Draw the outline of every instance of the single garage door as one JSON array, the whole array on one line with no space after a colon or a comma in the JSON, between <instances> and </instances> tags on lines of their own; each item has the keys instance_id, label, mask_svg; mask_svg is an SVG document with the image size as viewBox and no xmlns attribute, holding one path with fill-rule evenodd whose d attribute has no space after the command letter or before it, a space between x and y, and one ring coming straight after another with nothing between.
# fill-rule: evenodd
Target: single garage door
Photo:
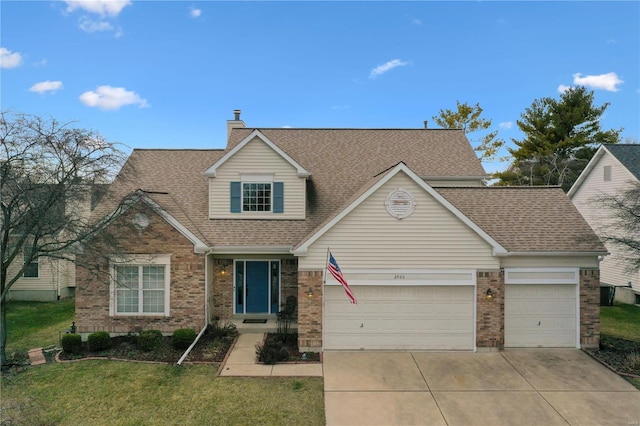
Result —
<instances>
[{"instance_id":1,"label":"single garage door","mask_svg":"<svg viewBox=\"0 0 640 426\"><path fill-rule=\"evenodd\" d=\"M505 347L576 347L576 284L507 284L505 288Z\"/></svg>"},{"instance_id":2,"label":"single garage door","mask_svg":"<svg viewBox=\"0 0 640 426\"><path fill-rule=\"evenodd\" d=\"M324 334L323 339L324 349L335 350L385 349L418 350L474 350L474 286L390 286L380 285L372 286L360 285L352 288L358 300L357 306L350 304L341 286L327 285L324 291Z\"/></svg>"}]
</instances>

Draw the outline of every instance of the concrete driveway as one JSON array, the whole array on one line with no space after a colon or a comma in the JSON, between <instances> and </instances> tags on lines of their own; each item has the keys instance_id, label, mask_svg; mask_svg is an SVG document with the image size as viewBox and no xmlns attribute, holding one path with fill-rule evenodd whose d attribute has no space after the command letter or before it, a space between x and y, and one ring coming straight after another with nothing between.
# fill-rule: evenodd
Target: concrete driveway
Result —
<instances>
[{"instance_id":1,"label":"concrete driveway","mask_svg":"<svg viewBox=\"0 0 640 426\"><path fill-rule=\"evenodd\" d=\"M527 350L508 350L496 353L364 352L325 352L323 357L326 419L328 425L594 425L640 425L640 391L577 349L531 349Z\"/></svg>"}]
</instances>

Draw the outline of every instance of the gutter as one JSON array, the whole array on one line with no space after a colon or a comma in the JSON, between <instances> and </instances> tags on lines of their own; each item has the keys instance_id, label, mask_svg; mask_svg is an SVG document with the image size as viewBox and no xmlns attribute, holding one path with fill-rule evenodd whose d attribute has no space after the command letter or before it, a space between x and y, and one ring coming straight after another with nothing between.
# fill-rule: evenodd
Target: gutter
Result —
<instances>
[{"instance_id":1,"label":"gutter","mask_svg":"<svg viewBox=\"0 0 640 426\"><path fill-rule=\"evenodd\" d=\"M609 252L605 251L577 252L565 251L539 252L528 252L522 251L520 252L503 252L505 253L498 252L494 253L495 256L500 257L523 256L535 256L539 257L552 256L605 256L610 254Z\"/></svg>"},{"instance_id":2,"label":"gutter","mask_svg":"<svg viewBox=\"0 0 640 426\"><path fill-rule=\"evenodd\" d=\"M206 330L207 328L207 324L205 324L205 325L196 337L192 343L178 361L176 365L180 366L189 354L190 352L197 343Z\"/></svg>"}]
</instances>

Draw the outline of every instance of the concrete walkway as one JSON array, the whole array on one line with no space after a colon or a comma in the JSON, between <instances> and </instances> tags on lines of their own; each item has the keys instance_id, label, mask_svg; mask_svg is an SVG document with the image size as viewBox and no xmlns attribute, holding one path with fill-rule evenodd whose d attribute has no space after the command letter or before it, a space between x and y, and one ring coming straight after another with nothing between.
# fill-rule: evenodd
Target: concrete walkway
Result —
<instances>
[{"instance_id":1,"label":"concrete walkway","mask_svg":"<svg viewBox=\"0 0 640 426\"><path fill-rule=\"evenodd\" d=\"M504 425L640 425L640 391L580 351L573 349L532 349L528 350L509 350L498 353L355 352L324 352L324 367L325 411L327 425Z\"/></svg>"},{"instance_id":2,"label":"concrete walkway","mask_svg":"<svg viewBox=\"0 0 640 426\"><path fill-rule=\"evenodd\" d=\"M310 376L323 377L323 365L319 363L284 364L266 365L256 363L256 345L264 340L264 333L248 333L240 335L227 359L221 366L219 372L219 376L235 376L254 377L275 376L290 377Z\"/></svg>"}]
</instances>

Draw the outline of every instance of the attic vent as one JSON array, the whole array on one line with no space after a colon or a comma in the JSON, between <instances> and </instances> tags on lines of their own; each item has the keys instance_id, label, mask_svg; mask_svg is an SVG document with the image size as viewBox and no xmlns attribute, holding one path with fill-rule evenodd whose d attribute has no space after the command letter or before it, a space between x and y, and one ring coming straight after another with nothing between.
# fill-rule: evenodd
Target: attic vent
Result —
<instances>
[{"instance_id":1,"label":"attic vent","mask_svg":"<svg viewBox=\"0 0 640 426\"><path fill-rule=\"evenodd\" d=\"M385 201L385 205L388 213L393 217L399 219L403 219L409 217L415 209L416 205L415 201L411 193L402 188L397 188L388 195Z\"/></svg>"}]
</instances>

